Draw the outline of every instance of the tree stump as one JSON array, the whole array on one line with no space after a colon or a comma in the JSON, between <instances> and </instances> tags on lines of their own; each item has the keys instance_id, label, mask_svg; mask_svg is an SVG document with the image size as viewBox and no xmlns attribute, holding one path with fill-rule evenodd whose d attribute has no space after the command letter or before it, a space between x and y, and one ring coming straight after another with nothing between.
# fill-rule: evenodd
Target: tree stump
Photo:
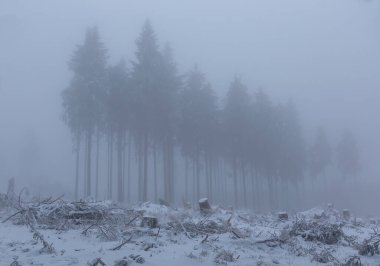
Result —
<instances>
[{"instance_id":1,"label":"tree stump","mask_svg":"<svg viewBox=\"0 0 380 266\"><path fill-rule=\"evenodd\" d=\"M93 260L87 265L92 266L103 266L107 265L99 258L97 258Z\"/></svg>"},{"instance_id":2,"label":"tree stump","mask_svg":"<svg viewBox=\"0 0 380 266\"><path fill-rule=\"evenodd\" d=\"M114 266L129 266L130 264L128 260L124 258L123 259L116 261Z\"/></svg>"},{"instance_id":3,"label":"tree stump","mask_svg":"<svg viewBox=\"0 0 380 266\"><path fill-rule=\"evenodd\" d=\"M286 212L279 212L278 215L278 219L282 221L288 220L288 213Z\"/></svg>"},{"instance_id":4,"label":"tree stump","mask_svg":"<svg viewBox=\"0 0 380 266\"><path fill-rule=\"evenodd\" d=\"M158 219L155 217L147 216L143 216L141 222L141 227L157 228L158 226Z\"/></svg>"},{"instance_id":5,"label":"tree stump","mask_svg":"<svg viewBox=\"0 0 380 266\"><path fill-rule=\"evenodd\" d=\"M211 207L208 201L208 198L203 198L199 200L199 205L201 213L202 212L207 212L211 211Z\"/></svg>"},{"instance_id":6,"label":"tree stump","mask_svg":"<svg viewBox=\"0 0 380 266\"><path fill-rule=\"evenodd\" d=\"M342 212L343 217L345 220L349 220L350 218L350 213L348 209L344 209Z\"/></svg>"},{"instance_id":7,"label":"tree stump","mask_svg":"<svg viewBox=\"0 0 380 266\"><path fill-rule=\"evenodd\" d=\"M9 179L8 182L7 194L9 198L10 197L13 196L15 193L15 178L13 177Z\"/></svg>"},{"instance_id":8,"label":"tree stump","mask_svg":"<svg viewBox=\"0 0 380 266\"><path fill-rule=\"evenodd\" d=\"M161 198L159 198L159 204L167 207L170 207L170 203L167 201Z\"/></svg>"}]
</instances>

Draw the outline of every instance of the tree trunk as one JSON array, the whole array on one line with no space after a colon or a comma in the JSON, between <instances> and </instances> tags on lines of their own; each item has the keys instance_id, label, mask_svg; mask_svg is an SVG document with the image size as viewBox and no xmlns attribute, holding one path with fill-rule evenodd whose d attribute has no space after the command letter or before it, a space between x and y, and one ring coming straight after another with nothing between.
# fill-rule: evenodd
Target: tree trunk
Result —
<instances>
[{"instance_id":1,"label":"tree trunk","mask_svg":"<svg viewBox=\"0 0 380 266\"><path fill-rule=\"evenodd\" d=\"M86 196L91 196L91 161L92 143L92 133L90 128L87 133L88 134L87 137L87 173L86 192Z\"/></svg>"},{"instance_id":2,"label":"tree trunk","mask_svg":"<svg viewBox=\"0 0 380 266\"><path fill-rule=\"evenodd\" d=\"M148 181L148 137L146 132L144 135L144 152L143 150L144 156L144 161L143 186L143 202L146 202L147 200Z\"/></svg>"},{"instance_id":3,"label":"tree trunk","mask_svg":"<svg viewBox=\"0 0 380 266\"><path fill-rule=\"evenodd\" d=\"M155 144L154 146L153 154L154 166L154 200L157 200L158 198L158 192L157 175L157 149Z\"/></svg>"},{"instance_id":4,"label":"tree trunk","mask_svg":"<svg viewBox=\"0 0 380 266\"><path fill-rule=\"evenodd\" d=\"M165 140L162 147L163 151L162 159L163 165L163 173L164 191L164 199L169 202L168 181L168 174L167 157L168 156L167 149L167 145L166 140Z\"/></svg>"},{"instance_id":5,"label":"tree trunk","mask_svg":"<svg viewBox=\"0 0 380 266\"><path fill-rule=\"evenodd\" d=\"M238 196L237 179L237 170L236 159L234 159L233 164L233 175L234 191L234 201L235 207L238 207Z\"/></svg>"},{"instance_id":6,"label":"tree trunk","mask_svg":"<svg viewBox=\"0 0 380 266\"><path fill-rule=\"evenodd\" d=\"M142 152L143 154L142 147L142 140L141 133L138 137L137 141L138 149L138 198L141 203L142 199L142 195L143 177L143 173Z\"/></svg>"},{"instance_id":7,"label":"tree trunk","mask_svg":"<svg viewBox=\"0 0 380 266\"><path fill-rule=\"evenodd\" d=\"M123 171L122 173L123 158L122 153L123 155L123 133L121 129L119 129L117 133L117 181L118 179L117 186L117 198L118 202L124 202L123 179Z\"/></svg>"},{"instance_id":8,"label":"tree trunk","mask_svg":"<svg viewBox=\"0 0 380 266\"><path fill-rule=\"evenodd\" d=\"M80 145L80 134L78 133L76 137L76 162L75 179L75 191L74 196L75 194L75 199L77 202L78 198L78 194L79 178L79 169Z\"/></svg>"},{"instance_id":9,"label":"tree trunk","mask_svg":"<svg viewBox=\"0 0 380 266\"><path fill-rule=\"evenodd\" d=\"M108 176L107 193L107 197L108 199L112 199L113 183L113 142L113 136L112 132L110 132L108 138Z\"/></svg>"},{"instance_id":10,"label":"tree trunk","mask_svg":"<svg viewBox=\"0 0 380 266\"><path fill-rule=\"evenodd\" d=\"M247 207L247 190L246 177L244 164L242 164L242 168L241 170L242 174L243 190L244 207Z\"/></svg>"},{"instance_id":11,"label":"tree trunk","mask_svg":"<svg viewBox=\"0 0 380 266\"><path fill-rule=\"evenodd\" d=\"M124 131L122 135L123 142L122 147L122 181L123 201L125 201L125 187L126 169L126 132Z\"/></svg>"},{"instance_id":12,"label":"tree trunk","mask_svg":"<svg viewBox=\"0 0 380 266\"><path fill-rule=\"evenodd\" d=\"M194 158L193 157L192 164L192 177L193 175L192 180L192 200L195 201L196 199L196 162Z\"/></svg>"},{"instance_id":13,"label":"tree trunk","mask_svg":"<svg viewBox=\"0 0 380 266\"><path fill-rule=\"evenodd\" d=\"M185 157L185 197L186 201L190 200L188 198L188 159L189 158Z\"/></svg>"},{"instance_id":14,"label":"tree trunk","mask_svg":"<svg viewBox=\"0 0 380 266\"><path fill-rule=\"evenodd\" d=\"M96 180L95 195L95 199L98 200L99 180L99 145L100 139L99 128L97 128L96 141Z\"/></svg>"},{"instance_id":15,"label":"tree trunk","mask_svg":"<svg viewBox=\"0 0 380 266\"><path fill-rule=\"evenodd\" d=\"M200 197L200 167L199 156L197 152L196 159L196 171L197 187L196 191L197 195L197 199L201 198Z\"/></svg>"},{"instance_id":16,"label":"tree trunk","mask_svg":"<svg viewBox=\"0 0 380 266\"><path fill-rule=\"evenodd\" d=\"M132 201L131 200L131 195L130 197L131 191L131 155L132 137L130 133L129 132L128 139L128 154L127 171L127 175L128 196L127 194L128 202Z\"/></svg>"},{"instance_id":17,"label":"tree trunk","mask_svg":"<svg viewBox=\"0 0 380 266\"><path fill-rule=\"evenodd\" d=\"M207 197L210 198L210 179L209 162L206 154L205 157L205 173L206 187Z\"/></svg>"},{"instance_id":18,"label":"tree trunk","mask_svg":"<svg viewBox=\"0 0 380 266\"><path fill-rule=\"evenodd\" d=\"M88 161L87 153L88 147L87 136L85 133L84 138L84 163L83 170L84 174L83 183L83 196L84 198L87 194L87 185L86 187L87 181L87 159Z\"/></svg>"},{"instance_id":19,"label":"tree trunk","mask_svg":"<svg viewBox=\"0 0 380 266\"><path fill-rule=\"evenodd\" d=\"M170 202L174 202L174 149L171 140L169 140L169 147L168 145L169 153L169 185L169 198Z\"/></svg>"}]
</instances>

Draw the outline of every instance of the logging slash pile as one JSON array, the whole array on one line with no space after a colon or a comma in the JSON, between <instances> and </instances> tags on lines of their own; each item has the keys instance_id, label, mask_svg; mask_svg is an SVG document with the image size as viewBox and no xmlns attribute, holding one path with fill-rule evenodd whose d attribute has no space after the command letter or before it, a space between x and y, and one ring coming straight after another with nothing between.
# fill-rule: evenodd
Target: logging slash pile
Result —
<instances>
[{"instance_id":1,"label":"logging slash pile","mask_svg":"<svg viewBox=\"0 0 380 266\"><path fill-rule=\"evenodd\" d=\"M135 264L158 265L282 265L380 265L379 251L380 235L377 230L378 220L372 219L368 221L350 216L348 209L341 212L334 209L331 205L299 213L291 214L284 212L262 214L210 205L207 199L202 199L194 206L187 205L182 208L172 207L167 202L156 204L148 202L132 207L121 206L111 201L90 201L68 202L61 197L55 198L38 198L23 200L21 196L12 196L0 194L0 254L0 265L115 265L119 266Z\"/></svg>"}]
</instances>

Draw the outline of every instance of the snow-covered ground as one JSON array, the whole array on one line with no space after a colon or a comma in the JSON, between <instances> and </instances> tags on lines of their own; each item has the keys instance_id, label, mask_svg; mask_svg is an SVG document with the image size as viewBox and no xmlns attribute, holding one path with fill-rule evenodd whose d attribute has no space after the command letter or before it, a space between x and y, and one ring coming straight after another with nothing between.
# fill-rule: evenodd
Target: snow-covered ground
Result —
<instances>
[{"instance_id":1,"label":"snow-covered ground","mask_svg":"<svg viewBox=\"0 0 380 266\"><path fill-rule=\"evenodd\" d=\"M343 217L341 212L330 207L315 208L304 212L289 215L289 219L280 220L277 214L257 214L246 211L238 211L214 206L211 212L202 213L198 208L174 208L148 203L132 208L122 208L110 202L82 204L79 212L76 204L61 201L53 203L27 204L13 208L8 206L0 208L0 220L3 221L19 210L23 211L0 225L0 265L69 265L89 265L98 258L107 265L113 265L122 259L130 265L198 265L316 265L343 265L348 261L360 260L362 264L345 264L349 265L380 265L380 255L359 256L359 250L364 240L372 238L368 243L376 246L377 236L377 220L365 220L352 217ZM89 210L96 212L100 210L103 216L96 216L92 219L81 215L90 213ZM142 223L143 219L158 218L158 224Z\"/></svg>"}]
</instances>

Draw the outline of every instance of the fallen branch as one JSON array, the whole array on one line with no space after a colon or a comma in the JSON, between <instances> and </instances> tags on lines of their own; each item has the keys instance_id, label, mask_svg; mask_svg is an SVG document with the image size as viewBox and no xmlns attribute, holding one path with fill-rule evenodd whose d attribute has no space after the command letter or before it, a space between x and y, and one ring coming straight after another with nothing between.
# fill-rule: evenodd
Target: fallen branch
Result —
<instances>
[{"instance_id":1,"label":"fallen branch","mask_svg":"<svg viewBox=\"0 0 380 266\"><path fill-rule=\"evenodd\" d=\"M238 233L233 230L230 231L238 238L242 238L241 237Z\"/></svg>"},{"instance_id":2,"label":"fallen branch","mask_svg":"<svg viewBox=\"0 0 380 266\"><path fill-rule=\"evenodd\" d=\"M139 216L138 215L133 218L125 225L126 227L136 220Z\"/></svg>"},{"instance_id":3,"label":"fallen branch","mask_svg":"<svg viewBox=\"0 0 380 266\"><path fill-rule=\"evenodd\" d=\"M205 238L201 241L202 244L207 241L209 235L207 234Z\"/></svg>"},{"instance_id":4,"label":"fallen branch","mask_svg":"<svg viewBox=\"0 0 380 266\"><path fill-rule=\"evenodd\" d=\"M111 250L116 251L116 250L120 250L121 246L122 247L129 242L132 238L132 236L129 237L131 238L129 238L121 243L121 244L111 249Z\"/></svg>"},{"instance_id":5,"label":"fallen branch","mask_svg":"<svg viewBox=\"0 0 380 266\"><path fill-rule=\"evenodd\" d=\"M9 220L13 217L17 215L18 214L22 213L24 210L19 210L21 211L18 211L10 216L1 222L3 223L7 222Z\"/></svg>"},{"instance_id":6,"label":"fallen branch","mask_svg":"<svg viewBox=\"0 0 380 266\"><path fill-rule=\"evenodd\" d=\"M179 224L181 225L183 232L184 230L185 235L190 239L192 239L192 237L190 236L182 223Z\"/></svg>"}]
</instances>

